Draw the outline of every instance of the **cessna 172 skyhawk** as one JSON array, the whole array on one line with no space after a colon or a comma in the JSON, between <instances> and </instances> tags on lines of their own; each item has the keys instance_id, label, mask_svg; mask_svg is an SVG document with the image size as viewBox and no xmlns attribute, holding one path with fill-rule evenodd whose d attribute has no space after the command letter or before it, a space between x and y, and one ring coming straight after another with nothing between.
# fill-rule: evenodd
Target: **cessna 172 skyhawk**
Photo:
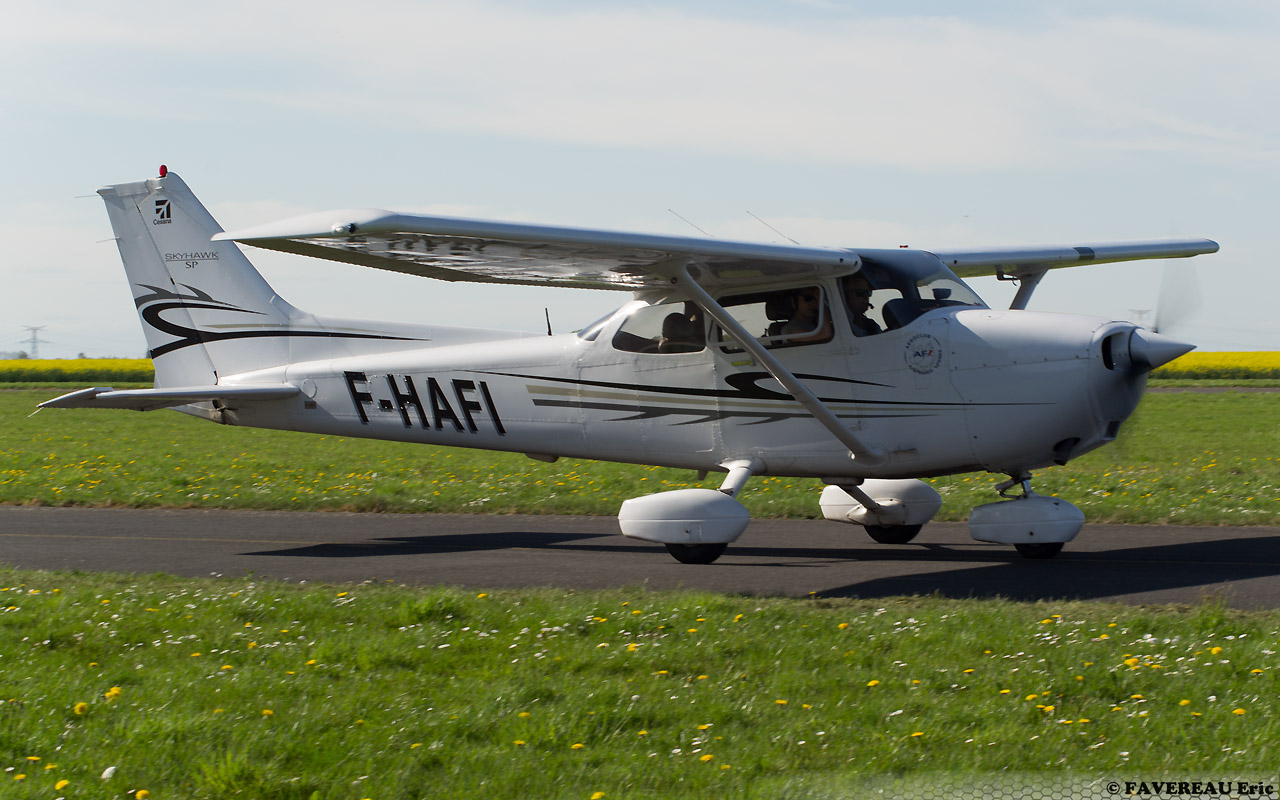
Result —
<instances>
[{"instance_id":1,"label":"cessna 172 skyhawk","mask_svg":"<svg viewBox=\"0 0 1280 800\"><path fill-rule=\"evenodd\" d=\"M1141 397L1148 372L1193 347L1123 321L1024 310L1036 285L1049 268L1214 253L1218 244L1200 239L989 250L834 249L612 232L349 209L312 214L225 234L180 178L161 167L159 178L101 188L155 367L155 389L88 388L45 402L41 407L151 409L168 407L226 424L519 452L546 462L561 457L622 461L728 473L720 488L670 491L624 501L618 518L624 535L665 545L683 563L710 563L747 528L750 513L735 497L752 474L819 478L826 484L819 503L825 518L862 525L878 543L906 543L937 512L941 497L919 478L982 470L1009 476L995 488L1004 499L974 509L967 523L975 540L1012 544L1026 557L1050 558L1082 528L1084 515L1068 502L1031 491L1030 472L1069 460L1113 440ZM234 243L442 279L632 291L634 300L574 334L547 336L479 329L324 318L297 309L275 293ZM962 279L986 274L1020 281L1010 310L990 309Z\"/></svg>"}]
</instances>

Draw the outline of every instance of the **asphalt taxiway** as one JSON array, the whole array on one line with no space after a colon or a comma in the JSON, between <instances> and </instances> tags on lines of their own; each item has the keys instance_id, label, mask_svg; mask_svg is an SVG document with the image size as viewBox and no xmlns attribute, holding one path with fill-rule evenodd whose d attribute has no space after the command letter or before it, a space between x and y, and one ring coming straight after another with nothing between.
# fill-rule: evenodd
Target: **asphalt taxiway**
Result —
<instances>
[{"instance_id":1,"label":"asphalt taxiway","mask_svg":"<svg viewBox=\"0 0 1280 800\"><path fill-rule=\"evenodd\" d=\"M538 586L580 589L643 586L659 589L679 588L742 594L865 598L912 594L1019 599L1083 599L1131 603L1197 603L1216 597L1236 608L1280 608L1280 527L1220 527L1087 525L1055 560L1033 561L1022 558L1011 547L973 542L962 523L931 523L912 544L891 546L874 543L856 526L820 521L756 520L720 560L711 565L680 565L660 546L623 538L612 517L357 514L340 513L52 508L0 506L0 563L26 568L171 574L183 576L255 576L292 581L339 582L383 580L420 585L447 584L483 590Z\"/></svg>"}]
</instances>

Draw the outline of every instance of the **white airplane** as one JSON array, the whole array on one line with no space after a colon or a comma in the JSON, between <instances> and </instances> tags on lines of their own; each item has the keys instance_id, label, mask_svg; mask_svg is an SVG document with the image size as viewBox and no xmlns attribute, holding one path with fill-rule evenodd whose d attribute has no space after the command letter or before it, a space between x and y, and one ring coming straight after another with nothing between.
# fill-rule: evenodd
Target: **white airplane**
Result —
<instances>
[{"instance_id":1,"label":"white airplane","mask_svg":"<svg viewBox=\"0 0 1280 800\"><path fill-rule=\"evenodd\" d=\"M51 408L175 409L224 424L517 452L545 462L562 457L629 462L728 473L719 489L682 489L625 500L618 516L623 535L664 545L682 563L711 563L747 528L750 513L736 498L751 474L818 478L826 484L819 503L825 518L860 525L879 543L906 543L938 512L941 497L920 478L977 471L1008 475L995 489L1005 499L972 509L967 526L978 541L1013 544L1027 558L1051 558L1082 529L1084 513L1063 499L1038 495L1030 487L1031 471L1064 463L1113 440L1142 397L1148 371L1194 348L1129 322L1024 310L1038 282L1049 269L1139 259L1186 257L1218 251L1215 241L1196 239L967 251L821 248L615 232L348 209L310 214L250 229L224 232L178 176L161 167L159 178L101 188L155 367L154 389L87 388L40 404ZM575 333L551 336L482 329L323 318L297 309L275 293L235 243L447 280L628 290L635 299ZM962 279L986 274L1020 282L1010 309L991 309Z\"/></svg>"}]
</instances>

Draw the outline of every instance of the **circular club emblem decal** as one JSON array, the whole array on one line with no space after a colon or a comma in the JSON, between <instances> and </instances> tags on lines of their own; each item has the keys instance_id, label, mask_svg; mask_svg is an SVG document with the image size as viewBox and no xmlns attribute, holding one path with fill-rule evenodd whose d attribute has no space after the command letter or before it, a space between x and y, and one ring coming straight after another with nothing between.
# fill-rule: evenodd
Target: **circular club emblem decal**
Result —
<instances>
[{"instance_id":1,"label":"circular club emblem decal","mask_svg":"<svg viewBox=\"0 0 1280 800\"><path fill-rule=\"evenodd\" d=\"M941 364L943 355L940 343L934 336L927 334L919 334L911 338L907 343L904 355L906 363L911 370L919 374L929 374L936 370Z\"/></svg>"}]
</instances>

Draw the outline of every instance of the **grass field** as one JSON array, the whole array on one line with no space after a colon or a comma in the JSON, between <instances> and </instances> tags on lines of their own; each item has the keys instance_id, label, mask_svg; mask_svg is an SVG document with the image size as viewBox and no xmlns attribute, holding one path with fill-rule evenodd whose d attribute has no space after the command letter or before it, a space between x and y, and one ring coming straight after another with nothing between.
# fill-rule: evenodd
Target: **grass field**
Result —
<instances>
[{"instance_id":1,"label":"grass field","mask_svg":"<svg viewBox=\"0 0 1280 800\"><path fill-rule=\"evenodd\" d=\"M372 584L328 587L265 582L31 572L0 568L0 797L31 798L509 798L815 798L956 796L956 786L1065 786L1126 777L1274 780L1280 757L1277 669L1280 612L1237 612L1211 601L1190 609L928 598L805 601L646 591L471 591ZM624 497L695 484L688 472L590 462L537 463L520 456L216 426L175 413L30 411L57 391L0 391L0 503L613 514ZM1151 394L1115 445L1036 477L1040 492L1064 494L1093 520L1278 524L1280 398L1273 394ZM743 497L755 516L815 516L818 482L757 477ZM991 501L992 475L940 478L945 518L963 518L972 504Z\"/></svg>"},{"instance_id":2,"label":"grass field","mask_svg":"<svg viewBox=\"0 0 1280 800\"><path fill-rule=\"evenodd\" d=\"M0 571L0 796L20 798L82 797L221 798L744 798L861 797L889 777L915 774L923 798L937 776L979 784L1029 772L1050 785L1097 776L1274 777L1280 754L1276 649L1280 612L1234 612L1213 602L1188 610L923 598L873 601L746 598L689 593L520 591L471 592L370 583L341 587L307 587L249 580L187 580Z\"/></svg>"},{"instance_id":3,"label":"grass field","mask_svg":"<svg viewBox=\"0 0 1280 800\"><path fill-rule=\"evenodd\" d=\"M58 390L0 391L0 502L53 505L101 505L428 512L616 514L622 500L647 493L699 485L716 487L721 479L713 474L700 485L689 471L564 459L549 465L519 455L218 426L173 412L45 411L29 417L36 404ZM1215 524L1280 524L1280 395L1274 393L1150 394L1115 443L1058 468L1037 473L1034 486L1041 494L1059 494L1082 508L1091 522ZM756 517L817 517L820 483L815 480L757 477L750 480L741 498ZM991 489L1001 476L970 474L932 480L945 501L939 519L964 519L971 507L997 499Z\"/></svg>"}]
</instances>

